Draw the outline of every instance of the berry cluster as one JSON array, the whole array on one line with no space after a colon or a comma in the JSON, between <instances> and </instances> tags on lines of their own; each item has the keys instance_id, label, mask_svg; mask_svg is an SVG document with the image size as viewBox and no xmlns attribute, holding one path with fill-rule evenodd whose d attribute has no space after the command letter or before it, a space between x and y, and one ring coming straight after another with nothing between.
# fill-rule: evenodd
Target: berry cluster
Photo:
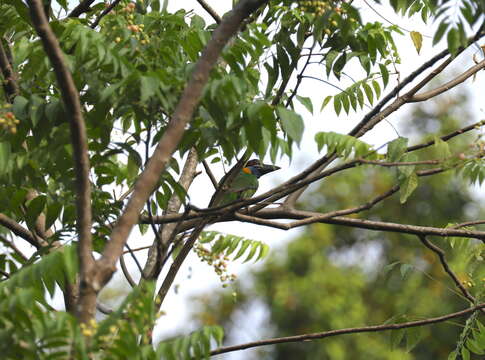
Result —
<instances>
[{"instance_id":1,"label":"berry cluster","mask_svg":"<svg viewBox=\"0 0 485 360\"><path fill-rule=\"evenodd\" d=\"M202 262L206 262L206 263L214 268L214 270L219 277L221 282L223 283L223 287L228 287L228 282L232 282L236 280L236 274L229 274L227 268L228 257L221 254L213 254L202 245L197 243L194 247L195 252Z\"/></svg>"},{"instance_id":2,"label":"berry cluster","mask_svg":"<svg viewBox=\"0 0 485 360\"><path fill-rule=\"evenodd\" d=\"M91 337L95 334L98 327L96 320L92 319L87 323L88 324L82 323L80 325L81 331L83 335L87 337Z\"/></svg>"},{"instance_id":3,"label":"berry cluster","mask_svg":"<svg viewBox=\"0 0 485 360\"><path fill-rule=\"evenodd\" d=\"M110 14L114 15L119 17L121 15L125 22L126 26L124 24L122 25L118 22L122 29L125 28L131 32L131 37L136 39L143 45L147 45L150 41L148 37L144 32L144 24L135 24L135 14L136 4L132 2L127 2L124 7L117 11L112 11ZM116 43L120 43L125 39L121 36L116 36L114 40ZM119 28L117 25L113 25L113 30L117 30Z\"/></svg>"},{"instance_id":4,"label":"berry cluster","mask_svg":"<svg viewBox=\"0 0 485 360\"><path fill-rule=\"evenodd\" d=\"M331 7L329 3L326 1L312 0L310 1L300 1L298 4L300 9L305 12L310 13L312 13L318 16L320 16L324 14L326 10L330 9Z\"/></svg>"},{"instance_id":5,"label":"berry cluster","mask_svg":"<svg viewBox=\"0 0 485 360\"><path fill-rule=\"evenodd\" d=\"M19 120L15 117L14 113L10 111L6 112L2 114L0 111L0 124L3 128L3 129L7 130L12 134L16 134L17 130L17 124L19 124ZM5 105L8 107L11 105Z\"/></svg>"}]
</instances>

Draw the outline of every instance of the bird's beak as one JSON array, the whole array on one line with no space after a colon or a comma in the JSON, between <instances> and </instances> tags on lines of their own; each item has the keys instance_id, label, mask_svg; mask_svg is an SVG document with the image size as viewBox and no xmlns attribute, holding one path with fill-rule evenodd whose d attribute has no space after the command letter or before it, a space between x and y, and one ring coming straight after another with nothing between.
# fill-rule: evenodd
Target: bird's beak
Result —
<instances>
[{"instance_id":1,"label":"bird's beak","mask_svg":"<svg viewBox=\"0 0 485 360\"><path fill-rule=\"evenodd\" d=\"M260 167L261 175L263 175L280 169L280 167L273 165L265 164L261 164Z\"/></svg>"}]
</instances>

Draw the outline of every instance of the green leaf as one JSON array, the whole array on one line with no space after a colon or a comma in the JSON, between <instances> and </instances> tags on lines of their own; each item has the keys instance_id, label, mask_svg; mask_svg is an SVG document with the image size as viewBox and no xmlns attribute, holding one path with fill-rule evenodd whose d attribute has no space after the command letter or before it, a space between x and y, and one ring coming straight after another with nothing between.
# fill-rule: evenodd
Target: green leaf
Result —
<instances>
[{"instance_id":1,"label":"green leaf","mask_svg":"<svg viewBox=\"0 0 485 360\"><path fill-rule=\"evenodd\" d=\"M26 219L29 229L33 229L35 225L35 221L36 221L38 217L44 209L46 203L46 199L47 199L45 195L39 195L30 201L27 207Z\"/></svg>"},{"instance_id":2,"label":"green leaf","mask_svg":"<svg viewBox=\"0 0 485 360\"><path fill-rule=\"evenodd\" d=\"M31 24L30 15L28 7L20 0L13 0L13 4L16 10L19 15L26 23Z\"/></svg>"},{"instance_id":3,"label":"green leaf","mask_svg":"<svg viewBox=\"0 0 485 360\"><path fill-rule=\"evenodd\" d=\"M10 142L0 142L0 174L4 174L8 167L9 161L10 159L11 161L11 146Z\"/></svg>"},{"instance_id":4,"label":"green leaf","mask_svg":"<svg viewBox=\"0 0 485 360\"><path fill-rule=\"evenodd\" d=\"M296 97L303 106L312 114L313 114L313 105L311 100L309 97L305 97L297 95L296 96Z\"/></svg>"},{"instance_id":5,"label":"green leaf","mask_svg":"<svg viewBox=\"0 0 485 360\"><path fill-rule=\"evenodd\" d=\"M62 208L62 204L57 202L50 204L47 207L45 224L45 228L48 229L51 227L59 216L61 212Z\"/></svg>"},{"instance_id":6,"label":"green leaf","mask_svg":"<svg viewBox=\"0 0 485 360\"><path fill-rule=\"evenodd\" d=\"M462 347L461 350L461 354L462 360L470 360L470 354L469 350L465 347Z\"/></svg>"},{"instance_id":7,"label":"green leaf","mask_svg":"<svg viewBox=\"0 0 485 360\"><path fill-rule=\"evenodd\" d=\"M481 347L477 342L470 338L468 338L466 342L466 345L469 350L476 354L481 355L485 354L485 348Z\"/></svg>"},{"instance_id":8,"label":"green leaf","mask_svg":"<svg viewBox=\"0 0 485 360\"><path fill-rule=\"evenodd\" d=\"M28 110L28 100L22 96L16 96L14 100L13 107L12 106L13 114L14 112L16 118L20 120L24 120L27 118Z\"/></svg>"},{"instance_id":9,"label":"green leaf","mask_svg":"<svg viewBox=\"0 0 485 360\"><path fill-rule=\"evenodd\" d=\"M348 113L349 115L350 107L350 103L348 94L344 93L341 93L341 99L343 107L347 115Z\"/></svg>"},{"instance_id":10,"label":"green leaf","mask_svg":"<svg viewBox=\"0 0 485 360\"><path fill-rule=\"evenodd\" d=\"M444 160L451 157L451 152L449 146L449 144L438 137L435 137L434 141L435 141L434 147L438 153L438 157L440 160Z\"/></svg>"},{"instance_id":11,"label":"green leaf","mask_svg":"<svg viewBox=\"0 0 485 360\"><path fill-rule=\"evenodd\" d=\"M402 278L405 278L409 273L409 272L413 270L413 266L409 264L402 264L400 267L400 271Z\"/></svg>"},{"instance_id":12,"label":"green leaf","mask_svg":"<svg viewBox=\"0 0 485 360\"><path fill-rule=\"evenodd\" d=\"M337 79L340 79L341 73L347 62L347 54L344 52L335 62L333 66L333 72Z\"/></svg>"},{"instance_id":13,"label":"green leaf","mask_svg":"<svg viewBox=\"0 0 485 360\"><path fill-rule=\"evenodd\" d=\"M282 127L286 134L300 145L304 129L304 124L301 116L297 114L293 111L289 110L282 106L277 106L276 110L280 118Z\"/></svg>"},{"instance_id":14,"label":"green leaf","mask_svg":"<svg viewBox=\"0 0 485 360\"><path fill-rule=\"evenodd\" d=\"M412 172L412 174L404 179L400 184L400 204L404 204L417 187L418 183L418 178L416 174Z\"/></svg>"},{"instance_id":15,"label":"green leaf","mask_svg":"<svg viewBox=\"0 0 485 360\"><path fill-rule=\"evenodd\" d=\"M370 104L373 105L374 95L371 88L368 84L364 82L362 85L364 89L364 91Z\"/></svg>"},{"instance_id":16,"label":"green leaf","mask_svg":"<svg viewBox=\"0 0 485 360\"><path fill-rule=\"evenodd\" d=\"M143 76L141 77L140 78L140 102L144 103L150 98L156 94L159 86L160 80L153 77Z\"/></svg>"},{"instance_id":17,"label":"green leaf","mask_svg":"<svg viewBox=\"0 0 485 360\"><path fill-rule=\"evenodd\" d=\"M389 73L385 65L381 64L379 64L379 66L381 73L384 87L386 87L389 81Z\"/></svg>"},{"instance_id":18,"label":"green leaf","mask_svg":"<svg viewBox=\"0 0 485 360\"><path fill-rule=\"evenodd\" d=\"M339 115L341 111L342 107L341 96L337 95L335 96L334 97L334 109L336 114Z\"/></svg>"},{"instance_id":19,"label":"green leaf","mask_svg":"<svg viewBox=\"0 0 485 360\"><path fill-rule=\"evenodd\" d=\"M391 162L396 162L400 160L405 153L407 148L408 140L408 139L403 137L399 137L388 144L387 149L387 156L386 154L387 159Z\"/></svg>"},{"instance_id":20,"label":"green leaf","mask_svg":"<svg viewBox=\"0 0 485 360\"><path fill-rule=\"evenodd\" d=\"M437 30L433 38L433 45L436 45L442 38L449 26L449 25L446 21L442 21L439 25Z\"/></svg>"},{"instance_id":21,"label":"green leaf","mask_svg":"<svg viewBox=\"0 0 485 360\"><path fill-rule=\"evenodd\" d=\"M460 45L460 38L458 30L454 28L451 28L447 35L448 50L451 52L449 53L455 55Z\"/></svg>"},{"instance_id":22,"label":"green leaf","mask_svg":"<svg viewBox=\"0 0 485 360\"><path fill-rule=\"evenodd\" d=\"M322 103L320 110L320 111L324 111L323 110L330 101L332 98L332 96L328 95L330 96L326 96Z\"/></svg>"},{"instance_id":23,"label":"green leaf","mask_svg":"<svg viewBox=\"0 0 485 360\"><path fill-rule=\"evenodd\" d=\"M399 329L395 330L392 330L390 334L390 339L391 349L397 349L402 341L403 338L405 334L405 329Z\"/></svg>"},{"instance_id":24,"label":"green leaf","mask_svg":"<svg viewBox=\"0 0 485 360\"><path fill-rule=\"evenodd\" d=\"M422 47L422 42L423 38L421 33L416 31L411 31L410 34L411 38L416 49L418 54L419 54Z\"/></svg>"},{"instance_id":25,"label":"green leaf","mask_svg":"<svg viewBox=\"0 0 485 360\"><path fill-rule=\"evenodd\" d=\"M415 327L411 328L407 328L406 331L406 351L409 352L420 342L422 333L420 327Z\"/></svg>"},{"instance_id":26,"label":"green leaf","mask_svg":"<svg viewBox=\"0 0 485 360\"><path fill-rule=\"evenodd\" d=\"M379 85L377 81L373 80L372 81L372 85L374 89L376 95L376 99L378 99L379 98L381 94L381 90Z\"/></svg>"}]
</instances>

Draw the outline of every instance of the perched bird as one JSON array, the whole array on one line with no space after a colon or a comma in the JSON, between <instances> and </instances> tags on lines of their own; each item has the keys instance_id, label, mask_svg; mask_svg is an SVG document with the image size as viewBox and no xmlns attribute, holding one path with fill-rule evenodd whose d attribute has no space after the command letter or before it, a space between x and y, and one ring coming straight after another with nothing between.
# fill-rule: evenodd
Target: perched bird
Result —
<instances>
[{"instance_id":1,"label":"perched bird","mask_svg":"<svg viewBox=\"0 0 485 360\"><path fill-rule=\"evenodd\" d=\"M257 190L259 185L258 179L262 176L273 171L280 169L280 167L261 163L259 159L253 159L248 161L238 174L233 178L230 184L223 183L225 190L214 196L211 200L209 206L218 206L225 205L234 201L242 199L246 199L252 197ZM221 180L222 183L226 177ZM228 175L232 172L230 171Z\"/></svg>"}]
</instances>

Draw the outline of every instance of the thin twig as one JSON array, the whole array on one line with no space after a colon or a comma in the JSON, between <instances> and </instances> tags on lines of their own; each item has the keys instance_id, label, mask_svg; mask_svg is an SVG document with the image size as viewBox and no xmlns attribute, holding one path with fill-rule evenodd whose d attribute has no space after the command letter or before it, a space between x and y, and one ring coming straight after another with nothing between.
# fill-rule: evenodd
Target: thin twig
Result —
<instances>
[{"instance_id":1,"label":"thin twig","mask_svg":"<svg viewBox=\"0 0 485 360\"><path fill-rule=\"evenodd\" d=\"M481 303L476 306L457 312L437 317L420 320L401 323L389 324L334 330L300 335L276 338L257 341L236 345L218 348L210 352L210 356L256 347L284 343L308 341L346 334L350 334L372 332L377 332L390 330L394 330L429 325L446 321L451 319L468 315L485 308L485 303Z\"/></svg>"},{"instance_id":2,"label":"thin twig","mask_svg":"<svg viewBox=\"0 0 485 360\"><path fill-rule=\"evenodd\" d=\"M131 275L126 265L123 254L119 259L122 271L126 279L132 288L136 287L136 283L131 276Z\"/></svg>"},{"instance_id":3,"label":"thin twig","mask_svg":"<svg viewBox=\"0 0 485 360\"><path fill-rule=\"evenodd\" d=\"M137 267L141 274L141 278L144 278L143 271L143 269L140 263L134 253L131 249L131 247L126 242L125 246L128 250Z\"/></svg>"},{"instance_id":4,"label":"thin twig","mask_svg":"<svg viewBox=\"0 0 485 360\"><path fill-rule=\"evenodd\" d=\"M458 229L463 227L467 227L469 226L485 224L485 220L474 220L476 221L471 221L465 222L458 224L455 225L450 227L451 228Z\"/></svg>"},{"instance_id":5,"label":"thin twig","mask_svg":"<svg viewBox=\"0 0 485 360\"><path fill-rule=\"evenodd\" d=\"M118 5L121 0L114 0L111 4L106 7L102 12L95 20L90 26L93 29L97 27L102 18L108 14L112 9Z\"/></svg>"},{"instance_id":6,"label":"thin twig","mask_svg":"<svg viewBox=\"0 0 485 360\"><path fill-rule=\"evenodd\" d=\"M437 255L444 270L450 277L461 292L465 298L469 300L471 304L475 304L476 300L471 294L464 286L453 271L451 269L445 258L445 252L439 247L428 240L424 235L417 236L423 244L425 246L432 251Z\"/></svg>"},{"instance_id":7,"label":"thin twig","mask_svg":"<svg viewBox=\"0 0 485 360\"><path fill-rule=\"evenodd\" d=\"M214 19L217 24L220 24L222 20L221 18L213 8L204 0L197 0L197 1L206 12Z\"/></svg>"},{"instance_id":8,"label":"thin twig","mask_svg":"<svg viewBox=\"0 0 485 360\"><path fill-rule=\"evenodd\" d=\"M13 242L14 241L10 241L4 237L5 236L0 235L0 242L1 242L6 246L13 250L15 254L17 254L25 263L28 259L27 256L22 253Z\"/></svg>"},{"instance_id":9,"label":"thin twig","mask_svg":"<svg viewBox=\"0 0 485 360\"><path fill-rule=\"evenodd\" d=\"M419 94L413 96L406 102L420 102L425 101L440 94L447 91L460 84L466 80L471 77L479 71L485 68L485 60L483 60L467 70L458 76L454 79L432 90Z\"/></svg>"},{"instance_id":10,"label":"thin twig","mask_svg":"<svg viewBox=\"0 0 485 360\"><path fill-rule=\"evenodd\" d=\"M136 252L149 249L152 246L150 245L146 246L145 246L133 249L130 251L132 252ZM125 254L127 254L131 252L128 250L126 250L122 253Z\"/></svg>"},{"instance_id":11,"label":"thin twig","mask_svg":"<svg viewBox=\"0 0 485 360\"><path fill-rule=\"evenodd\" d=\"M212 184L216 190L218 186L218 183L211 170L206 160L203 160L202 163L206 172L206 173L210 179Z\"/></svg>"},{"instance_id":12,"label":"thin twig","mask_svg":"<svg viewBox=\"0 0 485 360\"><path fill-rule=\"evenodd\" d=\"M462 134L469 131L474 130L484 125L485 125L485 120L482 120L478 122L457 130L451 133L444 136L440 137L441 140L446 141L450 140L452 138ZM432 140L425 143L420 144L408 147L405 152L410 152L422 149L423 148L431 146L435 144L435 140Z\"/></svg>"},{"instance_id":13,"label":"thin twig","mask_svg":"<svg viewBox=\"0 0 485 360\"><path fill-rule=\"evenodd\" d=\"M100 312L106 315L110 315L113 311L113 310L109 308L105 305L99 302L97 302L96 307Z\"/></svg>"}]
</instances>

